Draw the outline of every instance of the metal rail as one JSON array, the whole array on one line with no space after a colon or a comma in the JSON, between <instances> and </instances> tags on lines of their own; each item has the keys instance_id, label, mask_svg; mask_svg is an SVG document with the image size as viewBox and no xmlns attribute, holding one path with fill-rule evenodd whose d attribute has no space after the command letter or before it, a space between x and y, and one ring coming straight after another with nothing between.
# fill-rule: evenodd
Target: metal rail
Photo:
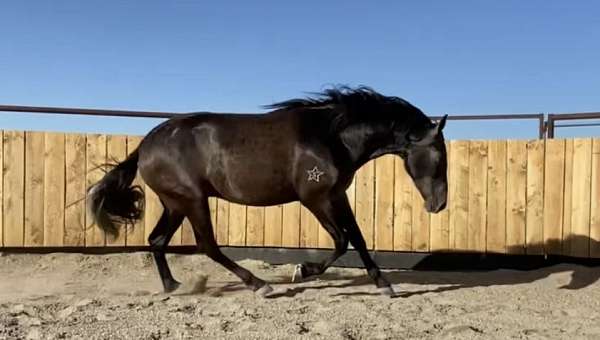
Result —
<instances>
[{"instance_id":1,"label":"metal rail","mask_svg":"<svg viewBox=\"0 0 600 340\"><path fill-rule=\"evenodd\" d=\"M565 120L600 119L600 112L549 114L546 122L544 113L530 114L508 114L486 115L455 115L447 117L450 120L462 121L471 120L536 120L539 122L538 133L540 139L546 138L554 138L554 129L563 125L556 125L556 121ZM12 105L0 105L0 112L20 112L50 114L86 115L95 116L130 117L153 118L167 118L190 113L183 113L152 111L139 111L123 110L101 109L93 109L54 107L24 106ZM438 119L442 116L432 116L431 119ZM571 125L564 125L566 127Z\"/></svg>"}]
</instances>

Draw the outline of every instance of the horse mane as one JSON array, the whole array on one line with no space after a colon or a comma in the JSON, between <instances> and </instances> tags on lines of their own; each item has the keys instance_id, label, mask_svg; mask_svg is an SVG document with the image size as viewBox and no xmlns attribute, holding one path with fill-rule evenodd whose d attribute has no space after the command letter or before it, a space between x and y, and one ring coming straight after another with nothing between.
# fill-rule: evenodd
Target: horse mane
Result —
<instances>
[{"instance_id":1,"label":"horse mane","mask_svg":"<svg viewBox=\"0 0 600 340\"><path fill-rule=\"evenodd\" d=\"M366 86L361 86L354 88L346 86L340 86L324 90L323 92L311 93L314 97L296 98L264 106L267 109L281 110L304 109L308 110L329 108L333 115L331 122L333 131L338 131L357 121L373 121L381 119L394 120L409 129L417 127L422 128L432 125L431 121L422 111L403 99L395 96L385 96Z\"/></svg>"}]
</instances>

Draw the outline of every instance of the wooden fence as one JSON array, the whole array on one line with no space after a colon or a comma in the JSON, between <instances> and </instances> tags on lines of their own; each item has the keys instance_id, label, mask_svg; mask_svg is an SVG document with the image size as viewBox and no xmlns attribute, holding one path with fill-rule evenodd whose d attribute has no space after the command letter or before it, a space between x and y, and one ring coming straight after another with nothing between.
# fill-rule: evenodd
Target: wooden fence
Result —
<instances>
[{"instance_id":1,"label":"wooden fence","mask_svg":"<svg viewBox=\"0 0 600 340\"><path fill-rule=\"evenodd\" d=\"M600 257L600 182L600 139L557 139L522 141L451 141L447 143L449 154L449 190L448 209L439 214L427 214L423 207L423 202L398 157L385 156L369 163L360 169L348 193L359 224L370 249L401 251L468 251L523 254L562 254L583 257ZM144 245L162 210L153 192L146 186L146 214L141 222L115 240L108 238L96 227L90 227L83 199L86 187L98 180L104 173L95 166L109 160L121 160L139 144L140 136L3 131L0 156L2 161L0 191L2 204L0 226L3 247L60 247L137 246ZM303 248L332 248L333 242L310 213L298 203L263 208L239 205L211 198L210 205L217 239L220 245ZM172 245L190 245L195 243L188 221L173 237Z\"/></svg>"}]
</instances>

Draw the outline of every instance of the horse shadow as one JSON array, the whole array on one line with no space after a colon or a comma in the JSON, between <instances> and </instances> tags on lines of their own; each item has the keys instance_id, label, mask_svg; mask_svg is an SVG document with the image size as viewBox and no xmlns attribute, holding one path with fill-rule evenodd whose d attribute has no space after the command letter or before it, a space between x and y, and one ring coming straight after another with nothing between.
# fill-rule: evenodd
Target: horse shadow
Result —
<instances>
[{"instance_id":1,"label":"horse shadow","mask_svg":"<svg viewBox=\"0 0 600 340\"><path fill-rule=\"evenodd\" d=\"M387 279L401 291L403 284L430 286L437 286L414 291L402 292L393 296L400 298L431 293L438 293L462 289L532 283L558 273L571 272L570 280L557 282L558 289L579 290L594 284L600 279L600 258L589 257L594 255L600 256L600 242L584 236L572 236L562 240L550 240L543 243L529 244L527 248L519 247L508 247L506 254L494 253L460 253L445 251L435 252L427 255L410 267L403 270L384 270ZM300 284L272 296L275 297L291 297L309 290L365 286L365 291L337 292L332 295L337 296L362 295L381 295L372 288L372 281L366 274L358 276L350 276L342 271L334 270L304 281L311 284ZM289 284L289 277L276 277L274 284ZM568 255L574 253L588 257L576 257ZM536 253L528 255L533 249Z\"/></svg>"}]
</instances>

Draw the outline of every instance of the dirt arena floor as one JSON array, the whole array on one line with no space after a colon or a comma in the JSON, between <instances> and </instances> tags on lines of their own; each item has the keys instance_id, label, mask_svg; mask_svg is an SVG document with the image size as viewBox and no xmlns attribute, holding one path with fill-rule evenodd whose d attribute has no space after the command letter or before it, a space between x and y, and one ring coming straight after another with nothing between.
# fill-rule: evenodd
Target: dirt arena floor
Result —
<instances>
[{"instance_id":1,"label":"dirt arena floor","mask_svg":"<svg viewBox=\"0 0 600 340\"><path fill-rule=\"evenodd\" d=\"M145 253L104 255L58 254L35 255L13 254L0 256L0 339L446 339L600 339L600 269L573 265L559 265L531 271L498 270L478 272L390 271L387 275L401 294L396 298L379 296L363 270L332 268L321 279L295 284L289 283L293 265L273 266L257 261L245 260L240 263L271 283L282 295L269 299L261 298L243 287L236 278L202 255L168 255L175 276L187 284L180 294L170 295L159 293L161 287L151 257ZM208 275L204 287L201 275Z\"/></svg>"}]
</instances>

